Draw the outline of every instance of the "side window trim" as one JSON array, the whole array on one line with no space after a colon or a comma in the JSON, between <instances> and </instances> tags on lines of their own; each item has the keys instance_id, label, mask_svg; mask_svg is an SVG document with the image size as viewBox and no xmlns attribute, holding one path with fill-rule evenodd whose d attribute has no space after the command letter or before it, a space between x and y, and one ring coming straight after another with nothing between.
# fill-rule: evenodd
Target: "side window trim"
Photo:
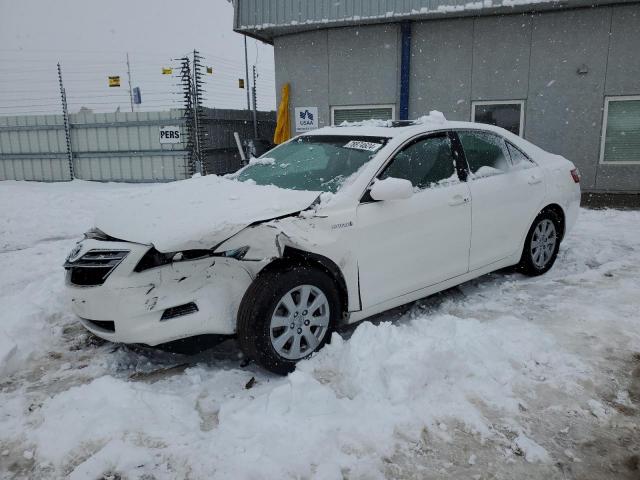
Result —
<instances>
[{"instance_id":1,"label":"side window trim","mask_svg":"<svg viewBox=\"0 0 640 480\"><path fill-rule=\"evenodd\" d=\"M450 138L452 143L454 156L456 163L456 168L459 178L461 182L467 182L469 178L470 171L462 145L457 133L457 131L449 131L448 134Z\"/></svg>"},{"instance_id":2,"label":"side window trim","mask_svg":"<svg viewBox=\"0 0 640 480\"><path fill-rule=\"evenodd\" d=\"M505 143L507 146L507 150L509 154L509 158L511 163L511 166L514 166L513 160L511 156L511 152L509 148L510 147L516 150L529 162L533 165L537 165L531 158L528 154L527 154L520 148L508 140L504 139Z\"/></svg>"}]
</instances>

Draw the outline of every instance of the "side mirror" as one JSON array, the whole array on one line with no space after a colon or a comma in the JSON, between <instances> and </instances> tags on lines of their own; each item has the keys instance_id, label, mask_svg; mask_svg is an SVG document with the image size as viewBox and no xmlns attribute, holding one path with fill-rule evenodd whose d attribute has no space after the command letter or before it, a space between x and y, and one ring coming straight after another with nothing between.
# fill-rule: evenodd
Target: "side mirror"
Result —
<instances>
[{"instance_id":1,"label":"side mirror","mask_svg":"<svg viewBox=\"0 0 640 480\"><path fill-rule=\"evenodd\" d=\"M383 180L376 180L370 188L370 195L373 200L379 201L398 200L410 198L413 194L413 185L409 180L389 177Z\"/></svg>"}]
</instances>

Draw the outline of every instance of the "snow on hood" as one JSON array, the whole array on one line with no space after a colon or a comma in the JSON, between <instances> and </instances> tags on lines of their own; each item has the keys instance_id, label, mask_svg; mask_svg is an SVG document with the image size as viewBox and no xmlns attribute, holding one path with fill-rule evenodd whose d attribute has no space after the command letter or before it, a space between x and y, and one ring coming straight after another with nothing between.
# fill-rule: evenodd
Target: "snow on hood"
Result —
<instances>
[{"instance_id":1,"label":"snow on hood","mask_svg":"<svg viewBox=\"0 0 640 480\"><path fill-rule=\"evenodd\" d=\"M317 199L321 192L288 190L272 186L261 186L246 182L240 182L211 175L146 188L127 197L118 199L97 216L95 226L107 234L118 239L145 244L153 244L158 251L167 252L201 248L211 248L240 231L250 224L297 212L306 209Z\"/></svg>"}]
</instances>

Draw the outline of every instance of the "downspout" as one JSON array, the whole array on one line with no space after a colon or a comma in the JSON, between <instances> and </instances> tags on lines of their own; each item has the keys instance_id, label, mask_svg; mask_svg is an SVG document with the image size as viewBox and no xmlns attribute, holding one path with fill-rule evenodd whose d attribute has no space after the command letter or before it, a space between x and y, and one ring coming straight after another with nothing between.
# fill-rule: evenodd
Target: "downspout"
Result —
<instances>
[{"instance_id":1,"label":"downspout","mask_svg":"<svg viewBox=\"0 0 640 480\"><path fill-rule=\"evenodd\" d=\"M403 22L401 25L401 61L400 84L400 101L399 120L407 120L409 115L410 74L411 50L411 22Z\"/></svg>"}]
</instances>

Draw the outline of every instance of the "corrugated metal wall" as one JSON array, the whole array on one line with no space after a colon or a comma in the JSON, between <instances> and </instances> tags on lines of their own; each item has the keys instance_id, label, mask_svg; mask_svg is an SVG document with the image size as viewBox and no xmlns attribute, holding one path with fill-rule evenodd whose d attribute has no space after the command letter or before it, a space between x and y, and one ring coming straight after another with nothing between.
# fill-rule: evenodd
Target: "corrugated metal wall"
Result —
<instances>
[{"instance_id":1,"label":"corrugated metal wall","mask_svg":"<svg viewBox=\"0 0 640 480\"><path fill-rule=\"evenodd\" d=\"M448 120L472 120L473 103L481 101L512 101L524 103L523 137L548 151L565 156L578 166L582 175L582 191L640 193L640 163L614 164L599 161L602 145L603 111L608 98L640 96L640 56L637 52L640 41L640 1L633 4L536 13L434 20L412 23L409 118L415 118L434 110L442 111ZM290 113L297 107L317 106L320 127L331 123L331 108L348 105L399 104L400 25L394 23L344 28L318 29L309 32L275 37L276 85L290 84Z\"/></svg>"},{"instance_id":2,"label":"corrugated metal wall","mask_svg":"<svg viewBox=\"0 0 640 480\"><path fill-rule=\"evenodd\" d=\"M70 180L70 173L62 115L38 115L29 116L0 117L0 180L12 179L19 180L57 181Z\"/></svg>"},{"instance_id":3,"label":"corrugated metal wall","mask_svg":"<svg viewBox=\"0 0 640 480\"><path fill-rule=\"evenodd\" d=\"M83 180L150 182L175 180L185 178L187 153L185 143L169 144L159 144L159 129L163 126L182 126L182 110L172 110L167 112L106 113L102 114L82 113L70 115L71 147L75 177ZM63 119L62 115L0 117L0 180L66 181L71 179Z\"/></svg>"},{"instance_id":4,"label":"corrugated metal wall","mask_svg":"<svg viewBox=\"0 0 640 480\"><path fill-rule=\"evenodd\" d=\"M70 132L74 174L77 179L104 181L149 182L180 180L186 178L188 157L187 142L182 109L161 112L109 113L98 114L82 113L70 114ZM0 180L66 181L71 179L64 126L62 115L0 117ZM233 134L237 130L243 139L253 138L252 114L244 110L205 109L203 123L206 132L203 148L208 173L223 174L237 170L241 165ZM275 127L275 112L257 112L259 138L272 139ZM159 144L159 129L164 126L179 126L182 134L180 144Z\"/></svg>"},{"instance_id":5,"label":"corrugated metal wall","mask_svg":"<svg viewBox=\"0 0 640 480\"><path fill-rule=\"evenodd\" d=\"M70 115L72 148L76 177L87 180L151 182L183 179L186 175L186 143L160 144L159 137L159 128L165 126L181 126L183 122L181 110L171 110L167 112L148 112L91 114L83 113Z\"/></svg>"}]
</instances>

